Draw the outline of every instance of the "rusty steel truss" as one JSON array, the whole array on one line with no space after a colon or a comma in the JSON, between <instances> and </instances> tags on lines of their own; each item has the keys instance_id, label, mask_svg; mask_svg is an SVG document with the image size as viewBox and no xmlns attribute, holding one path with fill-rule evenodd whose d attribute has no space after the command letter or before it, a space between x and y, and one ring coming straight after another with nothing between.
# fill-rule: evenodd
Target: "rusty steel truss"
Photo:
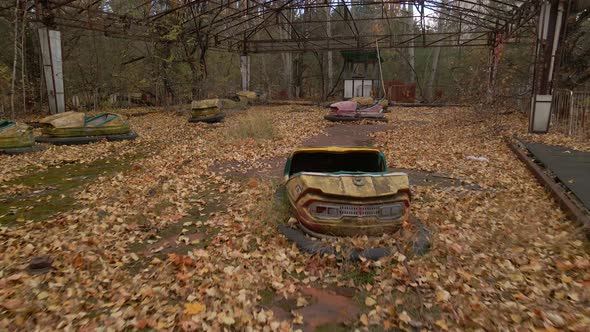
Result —
<instances>
[{"instance_id":1,"label":"rusty steel truss","mask_svg":"<svg viewBox=\"0 0 590 332\"><path fill-rule=\"evenodd\" d=\"M10 4L0 7L0 15L8 19L18 13L26 14L29 20L43 23L48 26L76 28L98 31L108 36L152 41L165 40L173 42L183 38L196 38L208 48L245 54L250 53L292 52L355 49L373 47L377 41L382 48L469 46L492 47L500 34L505 43L529 36L522 32L533 25L540 8L541 0L412 0L384 0L380 1L364 0L192 0L21 0L16 11L16 1L10 0Z\"/></svg>"}]
</instances>

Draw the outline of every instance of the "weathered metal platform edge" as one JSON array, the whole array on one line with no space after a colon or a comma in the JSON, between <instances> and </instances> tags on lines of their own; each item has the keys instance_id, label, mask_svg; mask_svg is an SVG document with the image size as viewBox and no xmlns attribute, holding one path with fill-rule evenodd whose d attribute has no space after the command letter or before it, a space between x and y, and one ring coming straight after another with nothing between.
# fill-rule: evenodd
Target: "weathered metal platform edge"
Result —
<instances>
[{"instance_id":1,"label":"weathered metal platform edge","mask_svg":"<svg viewBox=\"0 0 590 332\"><path fill-rule=\"evenodd\" d=\"M590 216L585 208L574 198L569 195L563 187L548 175L544 168L539 165L530 157L527 149L515 138L507 138L506 141L509 147L541 183L553 196L569 218L577 222L583 227L586 236L590 241Z\"/></svg>"}]
</instances>

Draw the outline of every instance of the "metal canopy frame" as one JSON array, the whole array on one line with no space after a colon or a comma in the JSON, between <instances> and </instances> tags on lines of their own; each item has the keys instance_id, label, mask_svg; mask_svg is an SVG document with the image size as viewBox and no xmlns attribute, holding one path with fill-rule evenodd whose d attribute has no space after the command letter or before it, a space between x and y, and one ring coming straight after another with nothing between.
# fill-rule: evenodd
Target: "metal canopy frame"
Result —
<instances>
[{"instance_id":1,"label":"metal canopy frame","mask_svg":"<svg viewBox=\"0 0 590 332\"><path fill-rule=\"evenodd\" d=\"M152 41L160 40L171 33L183 36L197 35L200 42L208 44L204 47L243 54L254 53L295 52L358 49L374 47L376 40L382 48L427 47L493 47L500 33L504 42L516 41L521 37L532 37L521 33L527 27L532 27L541 7L542 0L380 0L167 0L21 0L20 10L28 12L30 20L44 23L49 26L60 26L98 31L107 36ZM0 9L0 15L7 17L14 15L14 3ZM413 16L402 7L413 6ZM394 33L400 26L403 33Z\"/></svg>"}]
</instances>

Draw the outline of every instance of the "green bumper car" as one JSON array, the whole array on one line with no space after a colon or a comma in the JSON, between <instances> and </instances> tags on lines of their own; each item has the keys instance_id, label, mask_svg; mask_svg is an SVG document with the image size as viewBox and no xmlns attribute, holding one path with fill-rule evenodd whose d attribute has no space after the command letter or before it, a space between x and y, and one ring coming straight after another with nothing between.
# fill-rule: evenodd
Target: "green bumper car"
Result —
<instances>
[{"instance_id":1,"label":"green bumper car","mask_svg":"<svg viewBox=\"0 0 590 332\"><path fill-rule=\"evenodd\" d=\"M35 140L33 136L32 128L25 124L9 120L0 120L0 153L9 154L17 154L35 151L39 150L40 148L35 146Z\"/></svg>"},{"instance_id":2,"label":"green bumper car","mask_svg":"<svg viewBox=\"0 0 590 332\"><path fill-rule=\"evenodd\" d=\"M223 120L226 115L220 111L221 107L221 99L205 99L207 100L193 101L191 105L191 118L189 118L189 122L197 122L214 123L219 122Z\"/></svg>"},{"instance_id":3,"label":"green bumper car","mask_svg":"<svg viewBox=\"0 0 590 332\"><path fill-rule=\"evenodd\" d=\"M94 116L87 116L83 113L79 112L66 112L49 116L41 120L42 130L43 136L36 138L37 142L47 143L59 145L82 144L90 143L102 140L115 141L135 139L137 136L130 128L128 124L120 115L112 113L104 113Z\"/></svg>"}]
</instances>

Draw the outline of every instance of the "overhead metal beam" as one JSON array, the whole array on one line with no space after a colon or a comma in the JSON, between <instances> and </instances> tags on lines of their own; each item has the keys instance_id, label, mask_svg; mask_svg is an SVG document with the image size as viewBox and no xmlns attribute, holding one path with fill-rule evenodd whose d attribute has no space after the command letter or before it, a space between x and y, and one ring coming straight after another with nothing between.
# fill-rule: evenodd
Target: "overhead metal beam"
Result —
<instances>
[{"instance_id":1,"label":"overhead metal beam","mask_svg":"<svg viewBox=\"0 0 590 332\"><path fill-rule=\"evenodd\" d=\"M272 50L294 51L339 49L343 47L364 47L368 42L382 39L395 47L404 47L404 40L415 40L421 38L423 47L439 47L449 45L478 46L483 40L462 43L461 39L470 32L465 30L475 30L488 34L502 32L507 38L518 35L523 28L531 26L538 12L541 0L523 0L518 2L505 0L463 0L459 1L425 0L366 0L361 2L314 0L189 0L174 2L174 6L154 13L152 8L141 8L152 4L150 0L135 1L129 8L114 12L94 0L28 0L38 5L42 3L47 5L43 13L51 18L56 25L98 31L110 36L144 40L157 40L167 34L173 21L175 27L181 26L183 35L206 34L208 40L214 40L214 47L234 52L251 52L247 48L256 47L255 51ZM361 29L369 22L386 30L395 22L407 22L408 15L395 16L388 13L392 6L414 5L419 15L413 16L413 20L418 22L421 32L395 41L391 36L383 36L378 29L370 33ZM457 38L454 45L446 36L437 35L430 22L436 20L445 21L448 29L454 29L457 24L460 29L452 32ZM333 26L341 24L351 31L337 31L340 35L321 40L312 40L319 34L328 38L325 28L328 22ZM288 39L278 38L278 32L286 23L289 27L291 35ZM0 16L12 17L14 5L0 7ZM375 13L372 17L358 15L362 8L368 8ZM33 6L29 10L31 20L42 20ZM327 17L320 15L326 7L333 8L332 15ZM294 13L293 20L286 14L288 10ZM88 13L82 19L79 13ZM283 19L283 23L276 22L277 18ZM172 20L164 20L167 16Z\"/></svg>"}]
</instances>

